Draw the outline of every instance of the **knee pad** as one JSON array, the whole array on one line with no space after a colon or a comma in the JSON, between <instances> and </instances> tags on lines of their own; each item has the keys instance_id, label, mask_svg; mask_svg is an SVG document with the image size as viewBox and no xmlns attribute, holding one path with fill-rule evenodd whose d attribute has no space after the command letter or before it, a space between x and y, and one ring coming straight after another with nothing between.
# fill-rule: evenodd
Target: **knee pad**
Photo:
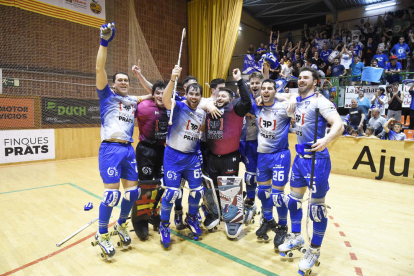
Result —
<instances>
[{"instance_id":1,"label":"knee pad","mask_svg":"<svg viewBox=\"0 0 414 276\"><path fill-rule=\"evenodd\" d=\"M279 191L273 194L273 202L275 207L283 207L284 204L286 207L285 200L286 202L285 197L286 197L284 193L285 192Z\"/></svg>"},{"instance_id":2,"label":"knee pad","mask_svg":"<svg viewBox=\"0 0 414 276\"><path fill-rule=\"evenodd\" d=\"M165 189L163 200L165 200L167 204L168 203L173 203L178 199L182 197L182 193L180 189L178 188L173 188L169 187Z\"/></svg>"},{"instance_id":3,"label":"knee pad","mask_svg":"<svg viewBox=\"0 0 414 276\"><path fill-rule=\"evenodd\" d=\"M115 189L105 189L104 195L102 201L103 205L107 206L108 207L114 207L118 205L121 196L121 192L119 190Z\"/></svg>"},{"instance_id":4,"label":"knee pad","mask_svg":"<svg viewBox=\"0 0 414 276\"><path fill-rule=\"evenodd\" d=\"M322 203L317 203L319 204L311 204L310 217L312 221L317 222L321 222L324 220L326 220L327 215L327 211L326 204Z\"/></svg>"},{"instance_id":5,"label":"knee pad","mask_svg":"<svg viewBox=\"0 0 414 276\"><path fill-rule=\"evenodd\" d=\"M300 199L295 197L290 194L287 196L285 196L284 200L285 204L288 208L290 210L298 210L302 208L302 205L303 199Z\"/></svg>"},{"instance_id":6,"label":"knee pad","mask_svg":"<svg viewBox=\"0 0 414 276\"><path fill-rule=\"evenodd\" d=\"M125 189L124 197L126 200L134 202L139 198L141 191L140 187L136 186L132 187L130 187Z\"/></svg>"},{"instance_id":7,"label":"knee pad","mask_svg":"<svg viewBox=\"0 0 414 276\"><path fill-rule=\"evenodd\" d=\"M256 174L248 172L245 173L245 177L246 189L249 186L253 186L257 185L256 182Z\"/></svg>"},{"instance_id":8,"label":"knee pad","mask_svg":"<svg viewBox=\"0 0 414 276\"><path fill-rule=\"evenodd\" d=\"M271 194L271 186L260 185L258 186L257 197L261 200L265 200L269 198Z\"/></svg>"},{"instance_id":9,"label":"knee pad","mask_svg":"<svg viewBox=\"0 0 414 276\"><path fill-rule=\"evenodd\" d=\"M201 186L198 187L193 189L190 189L190 191L189 195L193 197L194 198L196 198L197 194L198 196L199 194L201 199L204 195L205 191L205 187L201 185Z\"/></svg>"}]
</instances>

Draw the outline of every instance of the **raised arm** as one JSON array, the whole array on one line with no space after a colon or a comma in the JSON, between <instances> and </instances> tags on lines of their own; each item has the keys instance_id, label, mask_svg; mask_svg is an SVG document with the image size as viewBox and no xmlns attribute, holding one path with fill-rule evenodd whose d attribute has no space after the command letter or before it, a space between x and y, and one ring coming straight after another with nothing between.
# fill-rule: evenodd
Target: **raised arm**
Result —
<instances>
[{"instance_id":1,"label":"raised arm","mask_svg":"<svg viewBox=\"0 0 414 276\"><path fill-rule=\"evenodd\" d=\"M152 94L152 83L151 83L142 75L140 65L140 60L138 60L138 65L134 65L132 68L132 71L134 74L139 80L141 84L148 93Z\"/></svg>"},{"instance_id":2,"label":"raised arm","mask_svg":"<svg viewBox=\"0 0 414 276\"><path fill-rule=\"evenodd\" d=\"M169 82L164 92L162 99L162 101L166 109L171 110L172 106L172 98L175 81L176 78L179 78L182 68L177 65L175 65L174 69L173 69L171 77Z\"/></svg>"},{"instance_id":3,"label":"raised arm","mask_svg":"<svg viewBox=\"0 0 414 276\"><path fill-rule=\"evenodd\" d=\"M108 83L107 76L105 69L105 65L107 57L107 50L108 44L113 38L115 34L115 23L109 23L101 26L100 30L101 44L98 51L96 63L96 85L97 89L102 90L105 88Z\"/></svg>"},{"instance_id":4,"label":"raised arm","mask_svg":"<svg viewBox=\"0 0 414 276\"><path fill-rule=\"evenodd\" d=\"M240 95L240 101L237 102L234 106L234 110L237 115L241 117L244 117L252 108L252 104L250 96L250 92L241 76L241 71L237 68L233 70L233 78L237 81L237 85L239 89Z\"/></svg>"},{"instance_id":5,"label":"raised arm","mask_svg":"<svg viewBox=\"0 0 414 276\"><path fill-rule=\"evenodd\" d=\"M272 40L273 31L272 30L269 38L269 45L272 44L273 41Z\"/></svg>"},{"instance_id":6,"label":"raised arm","mask_svg":"<svg viewBox=\"0 0 414 276\"><path fill-rule=\"evenodd\" d=\"M396 120L394 118L390 118L384 125L383 128L387 134L388 133L389 133L390 130L389 130L388 126L390 122Z\"/></svg>"}]
</instances>

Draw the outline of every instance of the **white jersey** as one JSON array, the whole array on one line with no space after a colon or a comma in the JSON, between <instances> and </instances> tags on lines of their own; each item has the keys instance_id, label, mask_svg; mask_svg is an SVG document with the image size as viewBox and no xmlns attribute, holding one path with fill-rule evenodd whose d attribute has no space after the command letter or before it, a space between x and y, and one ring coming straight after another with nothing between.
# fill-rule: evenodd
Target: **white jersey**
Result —
<instances>
[{"instance_id":1,"label":"white jersey","mask_svg":"<svg viewBox=\"0 0 414 276\"><path fill-rule=\"evenodd\" d=\"M326 118L334 114L338 114L333 103L328 100L322 96L316 97L316 94L313 94L303 99L302 100L301 96L297 97L297 103L295 111L296 132L298 144L313 143L314 137L316 114L315 109L319 108L318 124L317 131L317 139L324 138L326 131L327 122ZM322 158L329 157L329 153L326 147L322 152L316 152L316 158Z\"/></svg>"},{"instance_id":2,"label":"white jersey","mask_svg":"<svg viewBox=\"0 0 414 276\"><path fill-rule=\"evenodd\" d=\"M172 125L168 129L168 133L166 141L167 145L172 148L181 152L186 153L195 153L197 150L197 146L201 128L205 121L206 115L205 111L198 107L194 110L188 107L185 103L176 100L173 114Z\"/></svg>"},{"instance_id":3,"label":"white jersey","mask_svg":"<svg viewBox=\"0 0 414 276\"><path fill-rule=\"evenodd\" d=\"M133 142L132 138L134 127L134 118L137 107L137 98L132 96L122 96L112 91L108 85L102 90L97 89L100 103L101 127L101 141L112 139L115 139Z\"/></svg>"},{"instance_id":4,"label":"white jersey","mask_svg":"<svg viewBox=\"0 0 414 276\"><path fill-rule=\"evenodd\" d=\"M260 153L273 153L277 152L281 150L285 150L289 149L288 138L289 129L290 125L290 118L287 114L286 109L286 102L278 102L276 99L272 106L259 106L259 107L255 104L253 105L251 113L254 113L256 116L256 123L259 127L258 142L258 146L257 151Z\"/></svg>"}]
</instances>

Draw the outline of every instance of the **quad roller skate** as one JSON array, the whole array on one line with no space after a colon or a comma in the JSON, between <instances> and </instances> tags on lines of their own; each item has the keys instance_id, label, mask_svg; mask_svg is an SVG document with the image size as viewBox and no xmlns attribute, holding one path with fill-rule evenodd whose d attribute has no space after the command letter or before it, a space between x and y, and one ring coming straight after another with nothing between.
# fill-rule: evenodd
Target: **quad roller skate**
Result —
<instances>
[{"instance_id":1,"label":"quad roller skate","mask_svg":"<svg viewBox=\"0 0 414 276\"><path fill-rule=\"evenodd\" d=\"M280 252L280 256L286 258L292 258L294 255L293 250L297 250L304 254L306 253L305 242L301 234L289 233L286 237L285 242L278 246L278 248Z\"/></svg>"},{"instance_id":2,"label":"quad roller skate","mask_svg":"<svg viewBox=\"0 0 414 276\"><path fill-rule=\"evenodd\" d=\"M244 206L244 219L243 221L246 226L250 225L255 223L254 216L256 215L257 207L254 201L247 201L246 199Z\"/></svg>"},{"instance_id":3,"label":"quad roller skate","mask_svg":"<svg viewBox=\"0 0 414 276\"><path fill-rule=\"evenodd\" d=\"M162 222L161 220L159 229L160 237L160 244L164 246L164 248L168 248L169 247L171 242L170 233L170 227L169 229L170 222Z\"/></svg>"},{"instance_id":4,"label":"quad roller skate","mask_svg":"<svg viewBox=\"0 0 414 276\"><path fill-rule=\"evenodd\" d=\"M320 248L312 248L310 245L309 248L306 252L304 256L299 263L298 267L299 267L298 273L301 275L310 275L312 271L311 269L314 265L318 267L320 265L320 261L318 259L320 255Z\"/></svg>"},{"instance_id":5,"label":"quad roller skate","mask_svg":"<svg viewBox=\"0 0 414 276\"><path fill-rule=\"evenodd\" d=\"M183 222L183 218L182 217L183 213L182 209L176 209L175 212L174 216L174 220L176 227L177 230L182 230L186 228L186 227Z\"/></svg>"},{"instance_id":6,"label":"quad roller skate","mask_svg":"<svg viewBox=\"0 0 414 276\"><path fill-rule=\"evenodd\" d=\"M276 234L274 240L274 247L277 248L279 247L279 245L283 244L287 235L288 230L288 226L286 225L281 225L279 224L276 228Z\"/></svg>"},{"instance_id":7,"label":"quad roller skate","mask_svg":"<svg viewBox=\"0 0 414 276\"><path fill-rule=\"evenodd\" d=\"M100 245L99 246L102 252L101 255L102 258L107 260L110 261L115 254L115 250L111 240L112 233L110 233L100 234L98 230L95 236L95 241L91 242L92 246Z\"/></svg>"},{"instance_id":8,"label":"quad roller skate","mask_svg":"<svg viewBox=\"0 0 414 276\"><path fill-rule=\"evenodd\" d=\"M190 215L187 213L185 221L185 226L190 229L191 232L188 235L189 238L197 241L199 240L199 236L203 233L202 232L200 228L200 224L197 218L197 215Z\"/></svg>"},{"instance_id":9,"label":"quad roller skate","mask_svg":"<svg viewBox=\"0 0 414 276\"><path fill-rule=\"evenodd\" d=\"M118 235L121 241L117 242L117 245L121 247L121 245L123 249L127 249L129 248L131 243L131 239L128 232L127 225L128 227L128 222L122 223L122 225L121 225L117 222L115 223L113 235Z\"/></svg>"},{"instance_id":10,"label":"quad roller skate","mask_svg":"<svg viewBox=\"0 0 414 276\"><path fill-rule=\"evenodd\" d=\"M267 234L268 232L272 230L272 231L276 232L277 223L276 222L273 217L271 220L267 220L267 219L263 217L263 222L260 227L256 232L257 238L260 239L264 239L266 242L269 238L269 236Z\"/></svg>"}]
</instances>

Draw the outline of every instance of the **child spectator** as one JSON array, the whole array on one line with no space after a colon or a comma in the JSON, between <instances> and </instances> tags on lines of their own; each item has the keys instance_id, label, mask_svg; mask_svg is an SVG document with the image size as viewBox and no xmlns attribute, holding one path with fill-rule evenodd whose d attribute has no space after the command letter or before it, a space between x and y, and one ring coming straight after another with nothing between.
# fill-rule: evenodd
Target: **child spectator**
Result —
<instances>
[{"instance_id":1,"label":"child spectator","mask_svg":"<svg viewBox=\"0 0 414 276\"><path fill-rule=\"evenodd\" d=\"M408 138L406 136L402 131L402 124L398 122L394 124L394 130L390 130L388 127L389 123L396 120L394 118L390 118L385 124L383 128L384 128L385 132L388 133L388 140L392 140L403 141Z\"/></svg>"}]
</instances>

